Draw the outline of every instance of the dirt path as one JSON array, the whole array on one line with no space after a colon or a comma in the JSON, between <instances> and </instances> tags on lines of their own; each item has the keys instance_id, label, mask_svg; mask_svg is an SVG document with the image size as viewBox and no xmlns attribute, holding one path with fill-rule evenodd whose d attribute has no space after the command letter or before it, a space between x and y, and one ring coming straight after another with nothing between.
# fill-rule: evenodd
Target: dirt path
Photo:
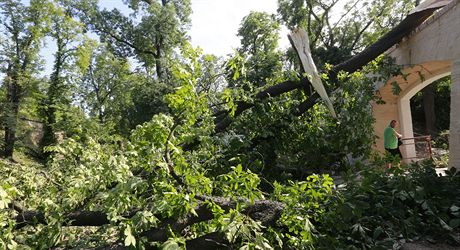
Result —
<instances>
[{"instance_id":1,"label":"dirt path","mask_svg":"<svg viewBox=\"0 0 460 250\"><path fill-rule=\"evenodd\" d=\"M448 245L446 244L433 244L426 241L415 241L417 242L405 243L401 248L401 250L460 250L460 247Z\"/></svg>"}]
</instances>

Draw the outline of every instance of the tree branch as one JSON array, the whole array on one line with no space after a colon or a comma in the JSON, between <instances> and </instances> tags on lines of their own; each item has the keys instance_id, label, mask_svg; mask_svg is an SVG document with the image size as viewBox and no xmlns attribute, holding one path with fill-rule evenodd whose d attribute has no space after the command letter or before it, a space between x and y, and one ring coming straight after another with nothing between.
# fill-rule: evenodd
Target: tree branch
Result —
<instances>
[{"instance_id":1,"label":"tree branch","mask_svg":"<svg viewBox=\"0 0 460 250\"><path fill-rule=\"evenodd\" d=\"M287 81L271 86L255 95L255 99L262 100L271 97L275 97L299 88L308 84L309 82L305 79L301 81ZM228 113L218 122L217 121L215 130L217 133L222 132L229 126L231 122L231 118ZM247 102L240 101L242 102L237 102L237 106L236 110L234 114L235 117L240 115L244 111L255 105Z\"/></svg>"},{"instance_id":2,"label":"tree branch","mask_svg":"<svg viewBox=\"0 0 460 250\"><path fill-rule=\"evenodd\" d=\"M214 215L206 202L203 201L208 201L220 206L223 210L227 212L231 209L236 208L238 202L221 197L198 196L198 198L204 200L199 202L195 210L198 216L188 214L181 218L169 218L163 219L159 226L155 228L146 231L141 234L142 237L146 237L149 241L154 241L161 242L166 241L169 237L169 228L175 232L181 232L187 227L193 224L213 219ZM265 226L273 226L279 218L285 206L284 204L276 201L268 200L258 200L251 204L247 199L240 199L239 203L246 203L246 208L241 212L252 219L260 222ZM105 213L101 211L76 211L65 215L66 226L102 226L110 223ZM16 229L21 228L27 225L37 224L47 224L45 216L42 212L34 211L25 211L16 216ZM134 209L123 216L129 218L135 215L141 209Z\"/></svg>"},{"instance_id":3,"label":"tree branch","mask_svg":"<svg viewBox=\"0 0 460 250\"><path fill-rule=\"evenodd\" d=\"M141 236L145 236L150 241L166 241L168 238L168 226L175 232L180 232L190 225L201 222L213 219L214 215L206 203L200 201L200 206L195 210L198 216L188 215L180 219L170 218L163 221L157 228L144 232ZM247 203L247 207L241 212L254 220L259 221L265 226L274 226L285 206L280 202L269 200L259 200L254 202L254 204L250 204L246 199L239 202ZM236 208L237 202L220 197L203 197L206 201L211 201L222 208L223 210L227 212L231 209Z\"/></svg>"},{"instance_id":4,"label":"tree branch","mask_svg":"<svg viewBox=\"0 0 460 250\"><path fill-rule=\"evenodd\" d=\"M358 70L387 50L395 44L401 41L403 37L408 35L417 27L432 15L433 12L442 7L438 7L416 12L406 17L402 22L373 44L360 53L346 61L335 66L329 71L329 78L331 81L335 81L338 73L341 71L352 73ZM274 97L286 93L304 86L304 83L291 81L286 81L273 86L268 87L267 89L256 94L256 99L261 100L270 97ZM215 130L217 133L222 132L230 125L232 121L231 117L227 114L224 118L216 123L216 128ZM307 99L298 107L299 115L303 113L310 108L316 103L316 100ZM237 116L247 109L251 108L254 104L245 102L241 102L237 104L237 109L234 116ZM309 81L305 79L302 81L309 83Z\"/></svg>"}]
</instances>

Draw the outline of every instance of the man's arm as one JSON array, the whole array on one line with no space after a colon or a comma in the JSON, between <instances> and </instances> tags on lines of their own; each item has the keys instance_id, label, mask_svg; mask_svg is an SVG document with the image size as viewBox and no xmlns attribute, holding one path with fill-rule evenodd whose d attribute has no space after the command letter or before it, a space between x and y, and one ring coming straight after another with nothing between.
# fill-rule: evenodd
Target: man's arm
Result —
<instances>
[{"instance_id":1,"label":"man's arm","mask_svg":"<svg viewBox=\"0 0 460 250\"><path fill-rule=\"evenodd\" d=\"M398 131L397 133L395 129L393 129L394 133L394 135L398 138L402 138L402 134L399 134Z\"/></svg>"}]
</instances>

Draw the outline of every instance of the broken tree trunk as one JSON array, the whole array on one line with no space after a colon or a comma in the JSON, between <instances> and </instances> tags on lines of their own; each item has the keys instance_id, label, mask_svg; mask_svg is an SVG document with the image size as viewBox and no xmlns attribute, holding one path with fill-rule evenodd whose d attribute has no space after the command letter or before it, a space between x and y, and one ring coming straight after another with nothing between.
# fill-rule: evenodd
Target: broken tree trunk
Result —
<instances>
[{"instance_id":1,"label":"broken tree trunk","mask_svg":"<svg viewBox=\"0 0 460 250\"><path fill-rule=\"evenodd\" d=\"M433 14L433 12L445 6L446 2L441 4L431 5L426 8L415 11L409 15L399 24L376 42L358 54L346 61L335 66L328 72L330 81L334 81L340 71L344 71L352 73L360 69L368 63L373 60L394 45L402 40L402 38L408 35ZM276 85L268 87L267 89L256 94L254 99L261 100L271 97L275 97L280 95L302 87L310 83L307 79L304 79L300 82L288 81L280 83ZM232 120L228 112L220 121L216 122L216 128L215 130L217 133L222 132L230 125ZM313 106L317 102L317 97L311 96L301 104L298 106L298 113L301 114ZM236 117L242 113L247 109L251 108L254 104L243 102L237 104L237 112L233 115Z\"/></svg>"},{"instance_id":2,"label":"broken tree trunk","mask_svg":"<svg viewBox=\"0 0 460 250\"><path fill-rule=\"evenodd\" d=\"M322 82L321 78L318 73L317 69L312 57L310 48L310 44L307 32L302 29L297 29L288 35L289 40L294 48L297 54L302 66L303 70L307 75L306 77L310 80L309 81L316 91L326 104L333 117L337 117L332 103L330 99Z\"/></svg>"}]
</instances>

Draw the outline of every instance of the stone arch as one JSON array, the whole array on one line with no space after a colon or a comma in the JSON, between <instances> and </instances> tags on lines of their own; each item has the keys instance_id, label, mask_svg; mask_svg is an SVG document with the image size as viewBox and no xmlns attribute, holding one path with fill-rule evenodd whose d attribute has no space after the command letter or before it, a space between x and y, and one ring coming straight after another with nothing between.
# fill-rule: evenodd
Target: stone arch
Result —
<instances>
[{"instance_id":1,"label":"stone arch","mask_svg":"<svg viewBox=\"0 0 460 250\"><path fill-rule=\"evenodd\" d=\"M392 119L400 121L398 129L402 132L404 137L413 137L412 118L410 111L410 98L419 91L436 80L451 74L451 104L449 149L450 153L449 166L460 169L460 28L460 0L453 0L431 18L417 28L416 31L389 50L387 54L395 59L397 64L404 67L403 72L407 77L395 76L382 86L377 86L378 92L385 104L381 105L373 103L373 111L376 122L374 126L374 134L378 137L375 147L379 152L384 152L383 143L383 130ZM394 95L392 89L394 82L401 88L399 95ZM403 152L410 156L411 152Z\"/></svg>"},{"instance_id":2,"label":"stone arch","mask_svg":"<svg viewBox=\"0 0 460 250\"><path fill-rule=\"evenodd\" d=\"M427 86L440 79L451 74L450 64L448 64L447 67L442 68L437 71L425 76L426 75L419 76L417 80L411 83L409 83L405 90L400 93L397 104L400 124L400 130L404 137L409 138L414 138L412 117L410 105L410 99L417 93ZM403 155L410 159L416 156L415 147L412 143L409 145L401 148ZM427 63L428 65L431 63Z\"/></svg>"},{"instance_id":3,"label":"stone arch","mask_svg":"<svg viewBox=\"0 0 460 250\"><path fill-rule=\"evenodd\" d=\"M378 137L376 147L379 151L384 152L383 143L383 130L388 125L391 120L395 120L399 121L397 129L406 138L410 138L414 137L412 123L412 117L410 107L410 99L419 91L428 85L441 78L451 74L451 61L433 61L406 67L401 72L407 77L399 76L391 78L386 84L379 88L378 93L385 103L381 104L373 103L373 109L374 117L376 121L374 128L375 133ZM410 147L405 147L403 154L406 158L415 156L415 149ZM393 82L399 86L400 90L400 94L395 94L393 88Z\"/></svg>"},{"instance_id":4,"label":"stone arch","mask_svg":"<svg viewBox=\"0 0 460 250\"><path fill-rule=\"evenodd\" d=\"M428 75L422 75L425 74L421 72L422 76L418 77L418 80L408 84L407 88L399 94L398 103L398 108L399 118L401 126L401 132L403 135L407 135L407 137L413 137L412 120L412 116L410 106L410 99L424 88L429 85L438 80L451 74L451 69L450 64L446 64L446 67L438 69L436 72L432 72Z\"/></svg>"}]
</instances>

